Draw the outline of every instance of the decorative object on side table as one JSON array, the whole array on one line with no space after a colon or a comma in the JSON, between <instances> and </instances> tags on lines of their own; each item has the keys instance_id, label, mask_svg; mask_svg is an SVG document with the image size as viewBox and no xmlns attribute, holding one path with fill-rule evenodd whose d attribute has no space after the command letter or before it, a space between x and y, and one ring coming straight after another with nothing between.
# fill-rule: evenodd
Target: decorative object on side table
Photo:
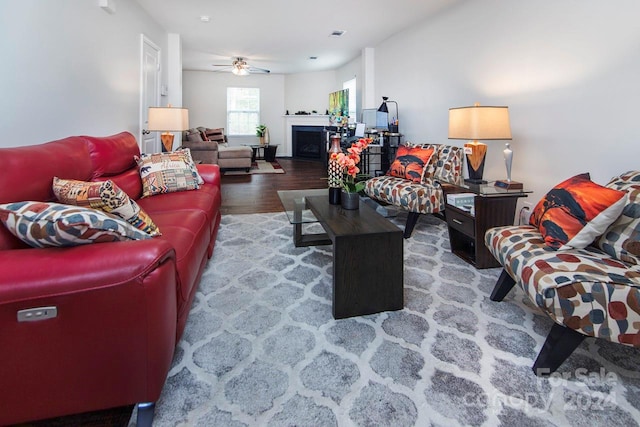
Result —
<instances>
[{"instance_id":1,"label":"decorative object on side table","mask_svg":"<svg viewBox=\"0 0 640 427\"><path fill-rule=\"evenodd\" d=\"M261 124L256 127L256 136L258 136L260 145L269 145L269 134L267 126L263 124Z\"/></svg>"},{"instance_id":2,"label":"decorative object on side table","mask_svg":"<svg viewBox=\"0 0 640 427\"><path fill-rule=\"evenodd\" d=\"M504 106L480 106L477 102L473 106L453 108L449 108L449 124L448 139L472 140L464 144L469 176L466 182L476 184L487 183L482 178L485 160L487 145L477 140L512 140L511 134L508 107Z\"/></svg>"},{"instance_id":3,"label":"decorative object on side table","mask_svg":"<svg viewBox=\"0 0 640 427\"><path fill-rule=\"evenodd\" d=\"M188 130L189 126L188 114L188 110L184 108L173 108L170 103L167 107L150 107L148 110L148 128L146 132L155 131L159 131L163 132L161 135L162 147L163 151L168 152L172 151L173 145L174 135L168 132L177 131L183 131Z\"/></svg>"},{"instance_id":4,"label":"decorative object on side table","mask_svg":"<svg viewBox=\"0 0 640 427\"><path fill-rule=\"evenodd\" d=\"M512 181L511 178L511 171L513 155L513 151L512 151L509 143L506 143L503 151L505 162L506 169L507 173L507 180L499 180L495 182L495 186L506 189L522 189L524 185L520 182Z\"/></svg>"},{"instance_id":5,"label":"decorative object on side table","mask_svg":"<svg viewBox=\"0 0 640 427\"><path fill-rule=\"evenodd\" d=\"M359 205L359 192L361 192L366 184L363 181L357 182L356 178L360 170L357 165L360 163L360 155L365 148L373 141L369 138L361 138L347 149L348 155L342 152L336 153L331 153L330 160L334 160L340 168L341 174L341 185L342 187L341 202L342 207L349 210L358 209Z\"/></svg>"}]
</instances>

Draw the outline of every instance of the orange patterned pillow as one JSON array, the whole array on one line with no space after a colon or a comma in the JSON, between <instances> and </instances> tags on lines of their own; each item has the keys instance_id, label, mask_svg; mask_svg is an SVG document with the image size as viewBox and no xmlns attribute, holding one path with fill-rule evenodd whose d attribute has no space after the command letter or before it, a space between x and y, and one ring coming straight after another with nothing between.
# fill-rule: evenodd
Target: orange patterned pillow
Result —
<instances>
[{"instance_id":1,"label":"orange patterned pillow","mask_svg":"<svg viewBox=\"0 0 640 427\"><path fill-rule=\"evenodd\" d=\"M434 148L423 148L418 146L412 147L401 145L398 148L394 162L391 165L387 175L407 179L413 182L420 183L422 179L425 169L434 153Z\"/></svg>"},{"instance_id":2,"label":"orange patterned pillow","mask_svg":"<svg viewBox=\"0 0 640 427\"><path fill-rule=\"evenodd\" d=\"M591 181L589 173L575 176L560 183L545 195L536 205L530 218L530 224L538 228L547 245L556 249L585 248L606 230L620 215L627 201L627 196L626 192L603 187Z\"/></svg>"},{"instance_id":3,"label":"orange patterned pillow","mask_svg":"<svg viewBox=\"0 0 640 427\"><path fill-rule=\"evenodd\" d=\"M162 235L156 225L149 216L135 201L130 199L126 193L110 180L99 182L89 182L61 179L54 176L53 183L53 191L58 201L64 204L96 209L115 215L137 228L152 236Z\"/></svg>"}]
</instances>

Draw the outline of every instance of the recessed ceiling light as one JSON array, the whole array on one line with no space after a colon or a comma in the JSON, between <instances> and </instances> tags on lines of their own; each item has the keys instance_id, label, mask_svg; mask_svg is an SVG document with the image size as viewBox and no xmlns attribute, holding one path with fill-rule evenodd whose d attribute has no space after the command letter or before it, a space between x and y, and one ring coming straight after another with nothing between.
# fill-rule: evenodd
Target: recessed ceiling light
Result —
<instances>
[{"instance_id":1,"label":"recessed ceiling light","mask_svg":"<svg viewBox=\"0 0 640 427\"><path fill-rule=\"evenodd\" d=\"M206 15L204 15L200 16L201 23L202 22L206 22L204 23L210 22L210 16Z\"/></svg>"},{"instance_id":2,"label":"recessed ceiling light","mask_svg":"<svg viewBox=\"0 0 640 427\"><path fill-rule=\"evenodd\" d=\"M330 35L330 36L335 37L339 37L343 36L346 32L346 30L334 30Z\"/></svg>"},{"instance_id":3,"label":"recessed ceiling light","mask_svg":"<svg viewBox=\"0 0 640 427\"><path fill-rule=\"evenodd\" d=\"M316 56L310 56L309 59L311 60L315 60L319 58Z\"/></svg>"}]
</instances>

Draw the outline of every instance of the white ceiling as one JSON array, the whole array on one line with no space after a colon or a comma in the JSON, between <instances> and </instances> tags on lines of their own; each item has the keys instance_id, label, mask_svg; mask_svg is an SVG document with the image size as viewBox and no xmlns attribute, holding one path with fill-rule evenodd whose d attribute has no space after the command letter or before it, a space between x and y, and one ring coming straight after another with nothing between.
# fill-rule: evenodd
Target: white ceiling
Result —
<instances>
[{"instance_id":1,"label":"white ceiling","mask_svg":"<svg viewBox=\"0 0 640 427\"><path fill-rule=\"evenodd\" d=\"M343 0L339 1L285 0L136 0L167 32L181 34L183 49L183 70L214 70L213 64L230 64L233 57L245 57L250 66L270 69L272 73L294 73L330 70L342 66L357 57L365 47L373 47L394 34L424 20L461 0ZM342 37L330 37L334 30L347 30ZM210 16L210 22L206 23L200 21L202 15ZM310 60L310 56L318 56L317 60Z\"/></svg>"}]
</instances>

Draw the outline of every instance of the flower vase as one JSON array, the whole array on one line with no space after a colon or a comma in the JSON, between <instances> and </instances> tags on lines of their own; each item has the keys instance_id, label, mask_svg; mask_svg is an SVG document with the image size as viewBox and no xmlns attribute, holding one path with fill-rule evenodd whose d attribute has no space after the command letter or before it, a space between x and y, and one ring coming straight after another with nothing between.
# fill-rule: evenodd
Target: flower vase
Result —
<instances>
[{"instance_id":1,"label":"flower vase","mask_svg":"<svg viewBox=\"0 0 640 427\"><path fill-rule=\"evenodd\" d=\"M329 203L335 205L340 204L342 172L342 169L332 154L337 154L343 152L340 145L341 139L340 135L331 135L331 146L328 152L328 175L329 197Z\"/></svg>"},{"instance_id":2,"label":"flower vase","mask_svg":"<svg viewBox=\"0 0 640 427\"><path fill-rule=\"evenodd\" d=\"M341 204L342 208L348 210L352 210L359 209L359 204L360 198L357 192L352 193L342 190L341 197Z\"/></svg>"},{"instance_id":3,"label":"flower vase","mask_svg":"<svg viewBox=\"0 0 640 427\"><path fill-rule=\"evenodd\" d=\"M266 128L263 134L263 141L265 146L269 146L270 142L270 136L268 128Z\"/></svg>"}]
</instances>

